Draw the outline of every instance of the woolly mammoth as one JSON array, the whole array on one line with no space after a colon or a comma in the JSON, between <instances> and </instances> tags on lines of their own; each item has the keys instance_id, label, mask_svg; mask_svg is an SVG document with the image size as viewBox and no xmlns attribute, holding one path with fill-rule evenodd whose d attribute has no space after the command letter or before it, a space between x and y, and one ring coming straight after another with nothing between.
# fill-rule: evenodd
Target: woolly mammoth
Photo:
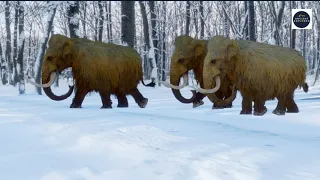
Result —
<instances>
[{"instance_id":1,"label":"woolly mammoth","mask_svg":"<svg viewBox=\"0 0 320 180\"><path fill-rule=\"evenodd\" d=\"M222 106L228 104L234 100L236 96L236 89L239 90L242 96L242 109L240 114L252 114L252 100L254 103L254 115L264 115L267 111L265 104L266 101L276 98L278 99L278 106L273 110L273 114L283 115L287 112L297 113L299 110L293 98L294 92L297 87L303 87L304 91L308 92L308 86L305 82L306 76L306 66L305 61L298 51L290 48L276 46L255 42L243 40L233 40L220 36L215 36L208 42L208 52L204 62L203 76L205 89L199 88L198 91L205 93L212 93L207 95L211 101ZM219 89L219 83L215 83L214 79L218 82L220 77L227 78L234 86L232 96L224 100L219 99L214 93Z\"/></svg>"},{"instance_id":2,"label":"woolly mammoth","mask_svg":"<svg viewBox=\"0 0 320 180\"><path fill-rule=\"evenodd\" d=\"M196 81L198 82L203 89L203 77L202 72L204 59L207 53L207 40L202 40L194 39L189 36L182 35L175 39L175 49L171 59L170 80L170 84L166 87L170 87L176 99L183 103L193 103L193 107L201 106L203 103L202 99L207 95L198 92L197 94L193 91L193 96L189 99L184 98L181 94L180 89L184 88L187 84L188 77L188 73L191 69L194 72ZM216 92L217 96L221 99L225 98L230 96L232 91L230 87L229 83L226 78L221 84L221 88ZM219 106L214 103L213 108L233 107L231 102L224 106ZM181 77L183 77L183 83L180 87L179 85Z\"/></svg>"},{"instance_id":3,"label":"woolly mammoth","mask_svg":"<svg viewBox=\"0 0 320 180\"><path fill-rule=\"evenodd\" d=\"M85 97L91 91L99 92L103 106L100 108L112 108L112 103L110 97L111 94L115 94L118 98L118 107L128 107L126 95L132 95L135 101L141 109L147 105L148 99L143 96L138 89L137 86L140 80L145 86L155 86L154 81L146 85L144 83L142 77L142 61L140 56L133 48L112 44L108 44L101 42L94 42L87 39L77 38L71 38L61 35L53 35L49 41L49 46L44 57L44 61L42 67L42 84L40 85L33 82L32 83L40 87L42 87L46 95L52 100L59 101L66 99L72 94L74 86L70 86L69 90L66 94L59 96L53 94L50 87L53 83L57 71L61 72L63 70L69 67L72 67L72 73L75 80L76 92L70 108L80 108Z\"/></svg>"}]
</instances>

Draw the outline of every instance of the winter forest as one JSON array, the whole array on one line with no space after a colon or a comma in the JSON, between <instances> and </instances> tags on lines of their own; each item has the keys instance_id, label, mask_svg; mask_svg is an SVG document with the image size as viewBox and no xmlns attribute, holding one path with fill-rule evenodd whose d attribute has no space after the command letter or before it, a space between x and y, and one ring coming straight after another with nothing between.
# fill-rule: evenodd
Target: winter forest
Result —
<instances>
[{"instance_id":1,"label":"winter forest","mask_svg":"<svg viewBox=\"0 0 320 180\"><path fill-rule=\"evenodd\" d=\"M308 74L313 80L310 85L315 84L319 76L320 54L319 56L320 44L320 3L303 1L239 1L235 2L221 1L138 1L79 1L75 2L69 1L62 2L46 1L36 1L30 2L16 1L1 2L0 9L0 40L1 84L6 85L18 86L21 90L20 94L24 92L24 74L40 82L41 77L41 67L48 40L51 35L57 33L72 37L83 37L93 40L127 45L135 48L143 58L143 70L145 79L156 78L165 81L169 75L170 58L173 52L173 42L176 37L183 34L196 38L207 39L215 35L222 35L236 39L245 39L282 46L294 48L301 52L307 62ZM291 28L291 10L297 8L313 8L313 28L309 30L295 30ZM70 70L65 70L56 81L55 85L59 87L59 79L71 78ZM41 94L41 89L37 88L38 93Z\"/></svg>"}]
</instances>

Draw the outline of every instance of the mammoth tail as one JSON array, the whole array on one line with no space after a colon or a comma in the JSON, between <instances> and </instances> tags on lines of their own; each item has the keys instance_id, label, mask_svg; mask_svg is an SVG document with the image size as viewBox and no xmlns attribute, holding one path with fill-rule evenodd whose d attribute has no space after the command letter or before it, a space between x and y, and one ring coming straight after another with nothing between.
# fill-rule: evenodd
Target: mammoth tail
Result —
<instances>
[{"instance_id":1,"label":"mammoth tail","mask_svg":"<svg viewBox=\"0 0 320 180\"><path fill-rule=\"evenodd\" d=\"M153 81L148 84L144 84L146 83L143 81L143 78L141 81L144 86L149 87L155 87L156 85L154 81L154 79L151 80Z\"/></svg>"},{"instance_id":2,"label":"mammoth tail","mask_svg":"<svg viewBox=\"0 0 320 180\"><path fill-rule=\"evenodd\" d=\"M309 86L307 85L309 84L305 83L302 85L303 91L307 93L308 91Z\"/></svg>"}]
</instances>

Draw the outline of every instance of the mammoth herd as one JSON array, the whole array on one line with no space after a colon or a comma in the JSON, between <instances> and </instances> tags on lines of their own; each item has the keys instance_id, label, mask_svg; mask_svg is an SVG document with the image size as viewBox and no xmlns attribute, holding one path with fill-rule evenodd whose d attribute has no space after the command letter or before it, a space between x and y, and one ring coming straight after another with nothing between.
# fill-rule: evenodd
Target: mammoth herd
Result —
<instances>
[{"instance_id":1,"label":"mammoth herd","mask_svg":"<svg viewBox=\"0 0 320 180\"><path fill-rule=\"evenodd\" d=\"M171 88L176 99L182 103L192 103L194 107L202 106L205 96L213 103L213 109L222 108L231 108L238 90L242 97L242 109L240 114L252 114L252 108L254 115L261 116L268 112L264 102L277 98L278 103L272 114L281 115L287 113L298 113L299 109L294 100L294 92L296 88L302 87L305 93L309 90L306 81L306 62L299 52L293 49L245 40L234 40L221 36L215 36L209 40L194 39L188 36L180 36L175 39L175 49L171 59L170 82L158 81L167 87ZM27 79L30 83L43 88L44 92L50 99L58 101L68 98L74 90L74 86L69 86L69 91L65 94L58 96L53 93L50 87L53 83L57 73L71 66L75 84L75 96L69 108L80 108L85 97L91 91L99 92L102 103L102 108L112 108L111 94L116 95L118 102L118 107L128 107L127 95L131 95L140 108L145 108L149 100L143 96L137 87L140 81L146 86L155 87L154 81L148 84L143 83L142 60L137 51L129 47L109 43L97 42L82 38L71 38L61 35L53 35L49 41L49 46L44 57L42 68L42 84L38 84ZM188 99L182 96L180 90L187 86L188 73L191 69L194 73L195 78L200 87L193 87L192 97ZM180 86L180 78L183 78L183 82Z\"/></svg>"}]
</instances>

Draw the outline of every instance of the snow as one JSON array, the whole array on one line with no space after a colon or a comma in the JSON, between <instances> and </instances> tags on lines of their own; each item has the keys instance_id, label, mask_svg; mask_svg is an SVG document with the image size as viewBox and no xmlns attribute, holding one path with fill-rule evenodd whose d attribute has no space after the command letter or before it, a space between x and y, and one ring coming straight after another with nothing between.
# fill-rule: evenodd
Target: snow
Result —
<instances>
[{"instance_id":1,"label":"snow","mask_svg":"<svg viewBox=\"0 0 320 180\"><path fill-rule=\"evenodd\" d=\"M276 107L276 101L268 101L266 105L268 109L266 116L239 115L241 107L241 97L238 93L232 109L211 110L212 105L206 97L204 100L205 104L197 108L192 108L192 104L183 104L177 101L172 94L170 89L163 87L152 88L139 85L140 92L150 100L145 109L139 108L131 96L128 96L129 108L116 108L117 101L112 95L113 109L100 109L101 103L100 96L96 93L89 94L84 101L82 109L69 109L73 96L63 101L52 101L48 97L36 95L33 85L26 83L26 95L19 95L17 89L11 86L0 86L0 141L2 145L0 149L0 179L31 180L60 180L79 179L98 180L102 179L125 180L244 180L320 180L320 100L302 100L307 98L320 97L320 87L310 87L308 94L298 89L295 94L295 99L300 109L300 113L277 116L270 112ZM67 92L67 85L66 80L60 80L60 88L52 88L57 95ZM189 88L184 88L181 93L188 98L191 94Z\"/></svg>"}]
</instances>

